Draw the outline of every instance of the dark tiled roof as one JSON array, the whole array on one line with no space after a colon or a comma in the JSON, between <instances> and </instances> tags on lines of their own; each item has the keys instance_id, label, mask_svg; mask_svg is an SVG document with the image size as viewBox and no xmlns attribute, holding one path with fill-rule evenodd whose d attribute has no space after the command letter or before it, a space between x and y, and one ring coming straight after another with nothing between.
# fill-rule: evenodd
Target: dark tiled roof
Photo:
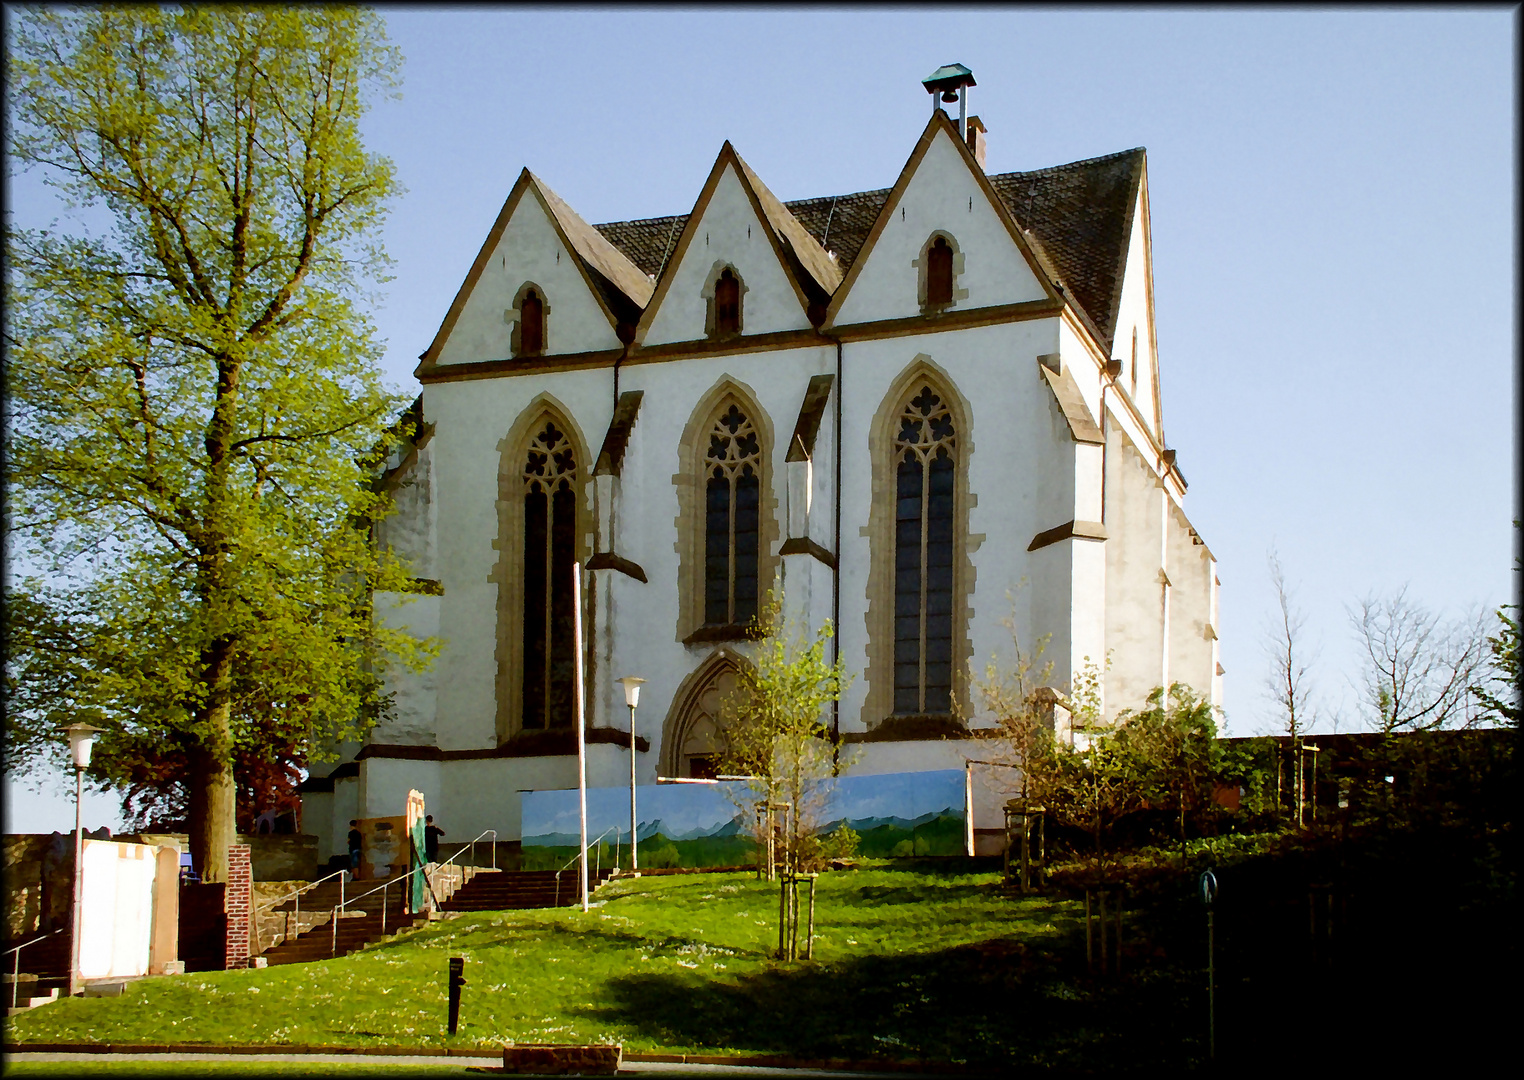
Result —
<instances>
[{"instance_id":1,"label":"dark tiled roof","mask_svg":"<svg viewBox=\"0 0 1524 1080\"><path fill-rule=\"evenodd\" d=\"M1056 269L1068 293L1094 323L1109 348L1114 331L1133 210L1145 160L1144 149L1135 149L1040 170L990 175L989 180L1017 222L1037 236L1041 252ZM783 204L822 247L837 254L843 275L855 261L891 190L887 188L844 195L796 200ZM687 215L601 224L594 227L646 274L659 274L686 223Z\"/></svg>"},{"instance_id":2,"label":"dark tiled roof","mask_svg":"<svg viewBox=\"0 0 1524 1080\"><path fill-rule=\"evenodd\" d=\"M1058 269L1071 294L1098 327L1108 348L1114 335L1133 212L1145 162L1145 150L1135 149L1046 169L990 176L993 186L1020 225L1033 231Z\"/></svg>"}]
</instances>

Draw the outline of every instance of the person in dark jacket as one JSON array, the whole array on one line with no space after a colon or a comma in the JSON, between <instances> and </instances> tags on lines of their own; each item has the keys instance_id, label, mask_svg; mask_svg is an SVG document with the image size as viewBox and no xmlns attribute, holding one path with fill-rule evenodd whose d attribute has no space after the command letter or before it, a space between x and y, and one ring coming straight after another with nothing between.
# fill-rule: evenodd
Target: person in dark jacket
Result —
<instances>
[{"instance_id":1,"label":"person in dark jacket","mask_svg":"<svg viewBox=\"0 0 1524 1080\"><path fill-rule=\"evenodd\" d=\"M444 835L444 830L434 825L434 819L432 815L426 815L425 838L425 854L427 862L434 863L439 862L439 837Z\"/></svg>"},{"instance_id":2,"label":"person in dark jacket","mask_svg":"<svg viewBox=\"0 0 1524 1080\"><path fill-rule=\"evenodd\" d=\"M357 879L361 861L362 839L357 820L351 819L348 836L348 847L350 860L351 880Z\"/></svg>"}]
</instances>

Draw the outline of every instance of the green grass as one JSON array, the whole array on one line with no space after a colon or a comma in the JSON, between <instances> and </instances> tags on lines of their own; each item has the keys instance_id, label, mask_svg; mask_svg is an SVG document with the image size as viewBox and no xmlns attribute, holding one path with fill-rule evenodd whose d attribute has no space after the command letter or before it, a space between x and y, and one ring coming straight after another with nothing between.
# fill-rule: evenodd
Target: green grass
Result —
<instances>
[{"instance_id":1,"label":"green grass","mask_svg":"<svg viewBox=\"0 0 1524 1080\"><path fill-rule=\"evenodd\" d=\"M778 889L743 873L641 878L605 886L596 908L477 913L427 925L348 957L314 964L152 979L131 984L120 998L64 1000L10 1020L10 1041L160 1042L499 1047L507 1042L623 1042L627 1052L782 1053L814 1057L879 1057L1072 1065L1125 1058L1132 1064L1180 1060L1182 1044L1178 978L1168 974L1116 984L1091 984L1083 977L1081 905L1042 898L1014 901L996 893L996 873L933 873L925 865L897 859L892 864L820 875L818 886L816 960L787 965L776 962ZM467 960L460 1034L445 1035L447 957Z\"/></svg>"}]
</instances>

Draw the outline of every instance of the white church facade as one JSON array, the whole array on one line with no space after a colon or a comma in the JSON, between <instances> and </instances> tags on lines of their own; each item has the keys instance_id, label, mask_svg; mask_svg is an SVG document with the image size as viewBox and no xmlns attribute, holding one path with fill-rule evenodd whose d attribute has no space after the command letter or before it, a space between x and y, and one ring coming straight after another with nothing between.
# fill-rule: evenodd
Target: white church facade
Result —
<instances>
[{"instance_id":1,"label":"white church facade","mask_svg":"<svg viewBox=\"0 0 1524 1080\"><path fill-rule=\"evenodd\" d=\"M627 785L631 739L619 676L644 677L634 748L638 781L711 775L721 739L718 702L750 649L745 628L776 587L794 624L810 632L830 619L851 684L828 720L857 774L957 768L989 756L994 717L983 714L974 683L989 662L1013 665L1012 628L1026 650L1042 639L1059 696L1086 665L1104 662L1103 713L1140 707L1154 687L1180 682L1219 704L1216 562L1183 513L1186 483L1164 437L1153 312L1146 157L1142 148L1032 172L985 174L982 123L949 117L936 102L966 95L973 78L955 64L928 81L935 110L892 188L781 203L726 142L689 214L590 226L527 169L519 176L419 368L418 434L394 452L385 481L398 504L380 539L412 563L417 593L377 597L377 616L441 641L441 656L425 675L394 677L395 712L304 784L304 829L319 834L325 857L343 852L348 819L394 815L415 787L453 840L495 828L501 841L519 839L519 792L578 785L572 695L572 564L581 563L588 785ZM998 798L985 789L973 808L980 832L1002 827Z\"/></svg>"}]
</instances>

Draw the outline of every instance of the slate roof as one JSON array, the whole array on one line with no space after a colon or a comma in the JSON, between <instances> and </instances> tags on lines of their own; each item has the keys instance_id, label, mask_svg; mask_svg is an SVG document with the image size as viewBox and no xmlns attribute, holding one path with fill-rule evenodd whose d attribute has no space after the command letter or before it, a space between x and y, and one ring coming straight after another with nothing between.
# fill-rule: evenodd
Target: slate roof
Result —
<instances>
[{"instance_id":1,"label":"slate roof","mask_svg":"<svg viewBox=\"0 0 1524 1080\"><path fill-rule=\"evenodd\" d=\"M1054 270L1060 285L1096 326L1109 350L1114 334L1133 212L1146 161L1142 147L1045 169L989 175L988 179L1019 225L1036 237L1036 254ZM857 257L891 190L885 189L790 201L782 204L823 249L836 252L839 271L844 275ZM646 274L659 275L687 221L687 214L602 224L593 227Z\"/></svg>"}]
</instances>

